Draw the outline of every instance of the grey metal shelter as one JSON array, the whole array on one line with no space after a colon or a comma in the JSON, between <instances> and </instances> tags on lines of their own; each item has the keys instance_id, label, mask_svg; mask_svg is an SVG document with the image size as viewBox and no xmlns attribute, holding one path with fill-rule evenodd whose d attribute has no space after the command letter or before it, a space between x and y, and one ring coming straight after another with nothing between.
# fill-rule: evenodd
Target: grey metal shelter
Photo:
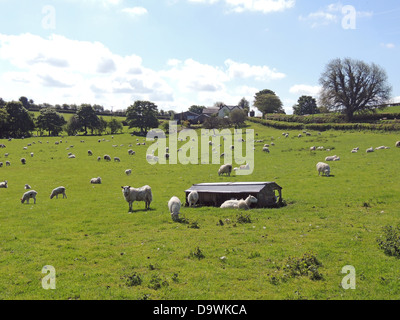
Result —
<instances>
[{"instance_id":1,"label":"grey metal shelter","mask_svg":"<svg viewBox=\"0 0 400 320\"><path fill-rule=\"evenodd\" d=\"M282 197L282 188L274 182L232 182L230 183L202 183L193 185L190 189L185 190L186 196L186 205L188 205L187 198L188 194L192 191L197 191L199 195L198 205L219 207L224 201L232 199L246 199L250 194L258 199L258 201L254 206L260 208L277 207L281 205L283 200Z\"/></svg>"}]
</instances>

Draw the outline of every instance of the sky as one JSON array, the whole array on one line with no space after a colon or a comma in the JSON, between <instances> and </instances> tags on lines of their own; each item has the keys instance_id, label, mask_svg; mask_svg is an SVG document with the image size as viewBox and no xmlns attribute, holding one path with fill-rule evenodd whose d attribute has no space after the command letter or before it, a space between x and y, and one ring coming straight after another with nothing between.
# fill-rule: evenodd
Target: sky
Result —
<instances>
[{"instance_id":1,"label":"sky","mask_svg":"<svg viewBox=\"0 0 400 320\"><path fill-rule=\"evenodd\" d=\"M400 2L396 0L347 0L343 2L299 0L48 0L0 0L0 97L6 101L17 100L23 95L36 103L65 104L99 104L112 111L125 110L137 100L153 101L162 110L186 111L191 105L213 106L217 101L236 106L243 97L248 100L252 110L255 94L264 89L273 90L282 100L286 113L291 114L293 106L301 95L310 95L318 99L320 77L329 61L338 58L351 58L377 64L387 72L389 82L393 88L393 101L400 102Z\"/></svg>"}]
</instances>

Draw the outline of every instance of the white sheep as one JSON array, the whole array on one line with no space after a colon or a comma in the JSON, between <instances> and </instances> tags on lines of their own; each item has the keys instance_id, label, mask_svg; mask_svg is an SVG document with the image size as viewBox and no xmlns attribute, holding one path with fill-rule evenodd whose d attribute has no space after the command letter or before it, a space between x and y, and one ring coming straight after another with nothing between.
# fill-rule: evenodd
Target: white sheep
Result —
<instances>
[{"instance_id":1,"label":"white sheep","mask_svg":"<svg viewBox=\"0 0 400 320\"><path fill-rule=\"evenodd\" d=\"M97 161L101 161L101 157L99 156L98 155Z\"/></svg>"},{"instance_id":2,"label":"white sheep","mask_svg":"<svg viewBox=\"0 0 400 320\"><path fill-rule=\"evenodd\" d=\"M67 157L70 159L74 159L77 157L73 154L72 154Z\"/></svg>"},{"instance_id":3,"label":"white sheep","mask_svg":"<svg viewBox=\"0 0 400 320\"><path fill-rule=\"evenodd\" d=\"M120 162L121 161L119 157L114 157L114 161L116 162Z\"/></svg>"},{"instance_id":4,"label":"white sheep","mask_svg":"<svg viewBox=\"0 0 400 320\"><path fill-rule=\"evenodd\" d=\"M111 161L111 157L109 155L105 155L104 154L103 159L107 161Z\"/></svg>"},{"instance_id":5,"label":"white sheep","mask_svg":"<svg viewBox=\"0 0 400 320\"><path fill-rule=\"evenodd\" d=\"M96 178L92 178L90 182L92 184L100 184L102 183L101 178L102 177L98 177Z\"/></svg>"},{"instance_id":6,"label":"white sheep","mask_svg":"<svg viewBox=\"0 0 400 320\"><path fill-rule=\"evenodd\" d=\"M128 152L129 155L134 155L135 153L136 152L131 149L129 149Z\"/></svg>"},{"instance_id":7,"label":"white sheep","mask_svg":"<svg viewBox=\"0 0 400 320\"><path fill-rule=\"evenodd\" d=\"M122 186L122 192L126 201L128 202L129 206L129 212L132 212L132 205L134 201L144 201L145 203L145 209L151 208L150 207L150 203L153 201L151 187L147 185L140 188L135 188L128 186Z\"/></svg>"},{"instance_id":8,"label":"white sheep","mask_svg":"<svg viewBox=\"0 0 400 320\"><path fill-rule=\"evenodd\" d=\"M250 170L250 165L248 164L244 165L239 166L241 167L236 167L233 169L234 171L243 170Z\"/></svg>"},{"instance_id":9,"label":"white sheep","mask_svg":"<svg viewBox=\"0 0 400 320\"><path fill-rule=\"evenodd\" d=\"M63 198L67 198L66 193L66 188L62 186L61 186L59 187L58 187L52 190L50 197L50 199L53 199L55 195L57 199L58 197L58 195L61 194L63 195Z\"/></svg>"},{"instance_id":10,"label":"white sheep","mask_svg":"<svg viewBox=\"0 0 400 320\"><path fill-rule=\"evenodd\" d=\"M188 196L187 200L188 200L189 207L193 206L198 202L199 198L198 192L196 191L191 191Z\"/></svg>"},{"instance_id":11,"label":"white sheep","mask_svg":"<svg viewBox=\"0 0 400 320\"><path fill-rule=\"evenodd\" d=\"M34 157L34 153L32 152L30 153L31 157Z\"/></svg>"},{"instance_id":12,"label":"white sheep","mask_svg":"<svg viewBox=\"0 0 400 320\"><path fill-rule=\"evenodd\" d=\"M169 200L168 204L169 212L170 210L172 220L177 221L178 221L180 212L181 204L181 202L179 198L175 196L174 196Z\"/></svg>"},{"instance_id":13,"label":"white sheep","mask_svg":"<svg viewBox=\"0 0 400 320\"><path fill-rule=\"evenodd\" d=\"M0 188L8 188L8 182L6 179L5 181L0 183Z\"/></svg>"},{"instance_id":14,"label":"white sheep","mask_svg":"<svg viewBox=\"0 0 400 320\"><path fill-rule=\"evenodd\" d=\"M336 160L337 158L341 159L336 155L332 156L329 156L325 158L325 161L338 161Z\"/></svg>"},{"instance_id":15,"label":"white sheep","mask_svg":"<svg viewBox=\"0 0 400 320\"><path fill-rule=\"evenodd\" d=\"M262 151L268 153L270 153L270 151L268 147L263 147Z\"/></svg>"},{"instance_id":16,"label":"white sheep","mask_svg":"<svg viewBox=\"0 0 400 320\"><path fill-rule=\"evenodd\" d=\"M400 141L397 141L395 145L395 147L399 147L400 149Z\"/></svg>"},{"instance_id":17,"label":"white sheep","mask_svg":"<svg viewBox=\"0 0 400 320\"><path fill-rule=\"evenodd\" d=\"M93 156L93 152L90 150L88 150L88 156Z\"/></svg>"},{"instance_id":18,"label":"white sheep","mask_svg":"<svg viewBox=\"0 0 400 320\"><path fill-rule=\"evenodd\" d=\"M252 203L256 203L259 201L253 196L249 195L246 199L247 200L239 199L241 200L234 199L228 200L223 203L220 207L221 208L228 208L239 209L239 203L240 205L240 209L245 209L245 210L249 209Z\"/></svg>"},{"instance_id":19,"label":"white sheep","mask_svg":"<svg viewBox=\"0 0 400 320\"><path fill-rule=\"evenodd\" d=\"M11 166L11 165L10 161L6 161L6 166Z\"/></svg>"},{"instance_id":20,"label":"white sheep","mask_svg":"<svg viewBox=\"0 0 400 320\"><path fill-rule=\"evenodd\" d=\"M225 174L229 176L232 171L232 165L228 164L224 164L226 165L222 165L218 171L218 174L219 176Z\"/></svg>"},{"instance_id":21,"label":"white sheep","mask_svg":"<svg viewBox=\"0 0 400 320\"><path fill-rule=\"evenodd\" d=\"M26 190L30 190L31 188L31 186L29 184L25 184L24 189Z\"/></svg>"},{"instance_id":22,"label":"white sheep","mask_svg":"<svg viewBox=\"0 0 400 320\"><path fill-rule=\"evenodd\" d=\"M328 176L330 175L330 166L328 164L321 162L319 162L316 166L318 173L319 176L322 172L322 174Z\"/></svg>"},{"instance_id":23,"label":"white sheep","mask_svg":"<svg viewBox=\"0 0 400 320\"><path fill-rule=\"evenodd\" d=\"M131 169L127 169L126 171L125 169L125 174L129 176L130 174L131 176L132 170Z\"/></svg>"},{"instance_id":24,"label":"white sheep","mask_svg":"<svg viewBox=\"0 0 400 320\"><path fill-rule=\"evenodd\" d=\"M37 192L35 190L31 190L23 194L22 198L20 199L22 204L26 201L28 205L30 199L34 199L34 204L36 204L36 198Z\"/></svg>"},{"instance_id":25,"label":"white sheep","mask_svg":"<svg viewBox=\"0 0 400 320\"><path fill-rule=\"evenodd\" d=\"M370 149L369 147L366 151L366 153L370 153L374 152L374 150L372 146Z\"/></svg>"}]
</instances>

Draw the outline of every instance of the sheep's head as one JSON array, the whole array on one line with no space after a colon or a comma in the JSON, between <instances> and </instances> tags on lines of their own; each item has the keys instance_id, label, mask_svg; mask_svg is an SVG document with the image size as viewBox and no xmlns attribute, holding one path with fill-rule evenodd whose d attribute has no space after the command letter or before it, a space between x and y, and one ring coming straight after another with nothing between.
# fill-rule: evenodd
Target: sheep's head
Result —
<instances>
[{"instance_id":1,"label":"sheep's head","mask_svg":"<svg viewBox=\"0 0 400 320\"><path fill-rule=\"evenodd\" d=\"M132 187L128 186L121 186L122 190L123 189L122 191L125 197L127 197L129 195L130 189Z\"/></svg>"},{"instance_id":2,"label":"sheep's head","mask_svg":"<svg viewBox=\"0 0 400 320\"><path fill-rule=\"evenodd\" d=\"M248 198L251 204L252 203L257 203L258 201L256 197L255 199L255 197L250 195Z\"/></svg>"}]
</instances>

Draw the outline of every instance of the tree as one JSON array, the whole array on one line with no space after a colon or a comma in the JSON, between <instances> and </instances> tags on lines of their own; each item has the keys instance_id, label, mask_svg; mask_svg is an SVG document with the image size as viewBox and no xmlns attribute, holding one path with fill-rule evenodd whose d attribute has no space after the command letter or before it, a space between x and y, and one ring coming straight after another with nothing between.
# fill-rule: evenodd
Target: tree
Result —
<instances>
[{"instance_id":1,"label":"tree","mask_svg":"<svg viewBox=\"0 0 400 320\"><path fill-rule=\"evenodd\" d=\"M62 115L61 115L51 108L46 108L41 110L36 122L36 126L40 129L44 131L48 131L49 132L49 136L53 135L56 136L61 132L63 131L63 126L67 123Z\"/></svg>"},{"instance_id":2,"label":"tree","mask_svg":"<svg viewBox=\"0 0 400 320\"><path fill-rule=\"evenodd\" d=\"M200 115L202 114L204 109L205 109L205 106L192 105L189 109L189 111Z\"/></svg>"},{"instance_id":3,"label":"tree","mask_svg":"<svg viewBox=\"0 0 400 320\"><path fill-rule=\"evenodd\" d=\"M77 134L81 129L82 127L79 121L79 119L77 115L73 115L68 121L67 123L66 130L69 136L73 136Z\"/></svg>"},{"instance_id":4,"label":"tree","mask_svg":"<svg viewBox=\"0 0 400 320\"><path fill-rule=\"evenodd\" d=\"M262 113L263 117L268 113L286 113L283 109L283 105L280 99L273 91L266 89L256 93L255 97L254 106Z\"/></svg>"},{"instance_id":5,"label":"tree","mask_svg":"<svg viewBox=\"0 0 400 320\"><path fill-rule=\"evenodd\" d=\"M219 129L221 125L221 122L219 117L215 114L212 115L204 121L203 126L206 129Z\"/></svg>"},{"instance_id":6,"label":"tree","mask_svg":"<svg viewBox=\"0 0 400 320\"><path fill-rule=\"evenodd\" d=\"M319 113L319 110L317 106L316 99L315 100L312 96L308 96L302 95L298 100L297 104L293 108L293 113L296 115L300 115L315 114Z\"/></svg>"},{"instance_id":7,"label":"tree","mask_svg":"<svg viewBox=\"0 0 400 320\"><path fill-rule=\"evenodd\" d=\"M87 130L90 129L93 135L93 131L100 125L99 119L94 109L91 105L87 104L82 104L79 109L77 113L78 118L81 126L85 132L85 135L87 135Z\"/></svg>"},{"instance_id":8,"label":"tree","mask_svg":"<svg viewBox=\"0 0 400 320\"><path fill-rule=\"evenodd\" d=\"M7 113L7 125L9 133L12 137L16 137L29 136L31 131L35 128L33 117L23 106L21 102L11 101L6 104L5 109Z\"/></svg>"},{"instance_id":9,"label":"tree","mask_svg":"<svg viewBox=\"0 0 400 320\"><path fill-rule=\"evenodd\" d=\"M244 125L247 115L245 111L239 109L235 109L230 113L229 118L230 122L236 127L234 128L242 127L240 126Z\"/></svg>"},{"instance_id":10,"label":"tree","mask_svg":"<svg viewBox=\"0 0 400 320\"><path fill-rule=\"evenodd\" d=\"M238 106L241 107L246 113L247 114L248 114L250 110L250 105L248 101L248 99L247 101L244 97L239 101Z\"/></svg>"},{"instance_id":11,"label":"tree","mask_svg":"<svg viewBox=\"0 0 400 320\"><path fill-rule=\"evenodd\" d=\"M8 115L6 109L2 107L0 107L0 138L3 138L7 136L8 134L8 126L7 121Z\"/></svg>"},{"instance_id":12,"label":"tree","mask_svg":"<svg viewBox=\"0 0 400 320\"><path fill-rule=\"evenodd\" d=\"M158 110L157 106L153 103L148 101L135 101L135 103L129 107L126 112L126 120L130 128L134 127L139 128L141 133L146 135L149 129L158 127L159 123L157 116Z\"/></svg>"},{"instance_id":13,"label":"tree","mask_svg":"<svg viewBox=\"0 0 400 320\"><path fill-rule=\"evenodd\" d=\"M118 132L123 130L123 126L121 122L114 118L109 122L108 122L107 126L110 128L111 134L114 134Z\"/></svg>"},{"instance_id":14,"label":"tree","mask_svg":"<svg viewBox=\"0 0 400 320\"><path fill-rule=\"evenodd\" d=\"M319 81L322 87L320 98L320 104L332 110L341 111L346 115L348 122L353 119L354 113L361 112L375 111L381 105L390 99L392 89L388 82L388 78L386 72L380 67L373 63L369 65L362 61L347 58L345 59L334 59L327 65L325 70L322 74Z\"/></svg>"}]
</instances>

